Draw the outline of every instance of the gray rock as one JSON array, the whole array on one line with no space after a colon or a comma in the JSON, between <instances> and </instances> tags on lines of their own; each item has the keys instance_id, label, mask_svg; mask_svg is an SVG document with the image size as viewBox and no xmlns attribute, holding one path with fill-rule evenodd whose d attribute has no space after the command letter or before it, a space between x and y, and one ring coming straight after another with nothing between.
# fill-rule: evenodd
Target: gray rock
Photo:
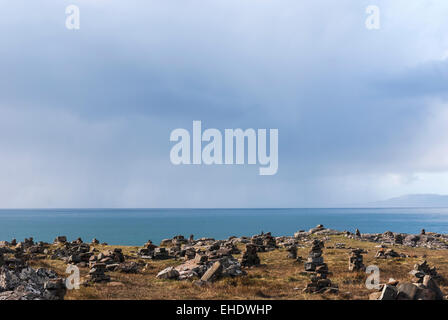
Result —
<instances>
[{"instance_id":1,"label":"gray rock","mask_svg":"<svg viewBox=\"0 0 448 320\"><path fill-rule=\"evenodd\" d=\"M159 272L156 277L159 279L177 279L179 276L179 272L173 267L169 267Z\"/></svg>"},{"instance_id":2,"label":"gray rock","mask_svg":"<svg viewBox=\"0 0 448 320\"><path fill-rule=\"evenodd\" d=\"M218 261L214 263L211 268L209 268L201 278L200 280L203 281L207 282L216 280L222 274L222 270L223 268L220 262Z\"/></svg>"},{"instance_id":3,"label":"gray rock","mask_svg":"<svg viewBox=\"0 0 448 320\"><path fill-rule=\"evenodd\" d=\"M380 300L396 300L398 293L397 287L389 285L384 285L383 289L379 298L377 299Z\"/></svg>"},{"instance_id":4,"label":"gray rock","mask_svg":"<svg viewBox=\"0 0 448 320\"><path fill-rule=\"evenodd\" d=\"M397 299L400 300L414 300L418 294L419 288L415 285L411 283L403 283L398 285L398 292Z\"/></svg>"},{"instance_id":5,"label":"gray rock","mask_svg":"<svg viewBox=\"0 0 448 320\"><path fill-rule=\"evenodd\" d=\"M439 287L432 277L428 275L425 275L423 279L423 285L429 289L430 290L434 292L435 296L435 300L443 300L444 295L443 294Z\"/></svg>"},{"instance_id":6,"label":"gray rock","mask_svg":"<svg viewBox=\"0 0 448 320\"><path fill-rule=\"evenodd\" d=\"M9 270L4 267L0 269L0 296L0 300L56 300L63 299L66 291L63 279L57 277L57 275L51 270L41 268L39 269L34 269L30 267L27 267L20 270Z\"/></svg>"}]
</instances>

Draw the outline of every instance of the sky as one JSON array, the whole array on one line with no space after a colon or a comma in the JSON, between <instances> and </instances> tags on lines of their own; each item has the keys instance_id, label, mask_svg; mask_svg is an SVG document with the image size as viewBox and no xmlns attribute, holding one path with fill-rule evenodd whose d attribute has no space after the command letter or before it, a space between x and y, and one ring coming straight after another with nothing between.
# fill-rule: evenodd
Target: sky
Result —
<instances>
[{"instance_id":1,"label":"sky","mask_svg":"<svg viewBox=\"0 0 448 320\"><path fill-rule=\"evenodd\" d=\"M322 0L308 1L286 0L72 0L0 1L0 208L41 208L190 207L323 207L364 203L412 193L448 193L448 3L444 0L409 1L405 0ZM192 120L201 120L203 128L277 128L279 132L279 167L276 176L259 176L258 165L207 166L203 165L172 165L169 155L173 144L169 139L171 131L177 128L192 130ZM76 4L80 11L80 30L66 29L66 6ZM380 10L380 29L366 29L367 5L376 5Z\"/></svg>"}]
</instances>

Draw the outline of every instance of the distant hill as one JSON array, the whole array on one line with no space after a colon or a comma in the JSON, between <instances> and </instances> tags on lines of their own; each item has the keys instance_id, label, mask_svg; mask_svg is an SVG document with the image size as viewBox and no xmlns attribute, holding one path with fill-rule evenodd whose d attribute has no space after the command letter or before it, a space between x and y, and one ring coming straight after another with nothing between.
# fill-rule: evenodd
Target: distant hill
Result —
<instances>
[{"instance_id":1,"label":"distant hill","mask_svg":"<svg viewBox=\"0 0 448 320\"><path fill-rule=\"evenodd\" d=\"M373 202L368 204L369 207L448 207L448 195L428 194L410 194L381 201Z\"/></svg>"}]
</instances>

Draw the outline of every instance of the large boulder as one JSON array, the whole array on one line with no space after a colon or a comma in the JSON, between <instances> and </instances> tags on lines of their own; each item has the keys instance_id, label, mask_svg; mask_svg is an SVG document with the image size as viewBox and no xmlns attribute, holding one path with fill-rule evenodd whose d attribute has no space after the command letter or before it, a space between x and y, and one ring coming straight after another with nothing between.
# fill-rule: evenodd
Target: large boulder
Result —
<instances>
[{"instance_id":1,"label":"large boulder","mask_svg":"<svg viewBox=\"0 0 448 320\"><path fill-rule=\"evenodd\" d=\"M423 286L427 287L426 288L434 293L434 299L437 300L443 300L444 295L443 294L436 282L431 276L427 275L425 275L423 279Z\"/></svg>"},{"instance_id":2,"label":"large boulder","mask_svg":"<svg viewBox=\"0 0 448 320\"><path fill-rule=\"evenodd\" d=\"M179 276L179 272L173 267L169 267L159 272L156 277L159 279L177 279Z\"/></svg>"},{"instance_id":3,"label":"large boulder","mask_svg":"<svg viewBox=\"0 0 448 320\"><path fill-rule=\"evenodd\" d=\"M388 284L384 285L382 289L381 294L373 293L369 296L370 300L443 300L444 296L437 283L431 276L427 275L423 278L423 283L402 283L397 285L398 281L392 281L395 285Z\"/></svg>"},{"instance_id":4,"label":"large boulder","mask_svg":"<svg viewBox=\"0 0 448 320\"><path fill-rule=\"evenodd\" d=\"M212 267L207 270L201 278L201 281L209 282L217 279L221 276L223 267L221 263L218 261L216 261L212 266Z\"/></svg>"},{"instance_id":5,"label":"large boulder","mask_svg":"<svg viewBox=\"0 0 448 320\"><path fill-rule=\"evenodd\" d=\"M57 277L56 273L50 270L42 268L38 269L34 269L29 266L19 270L10 270L4 267L0 268L0 300L59 300L63 299L66 292L65 285L63 279Z\"/></svg>"},{"instance_id":6,"label":"large boulder","mask_svg":"<svg viewBox=\"0 0 448 320\"><path fill-rule=\"evenodd\" d=\"M400 300L415 300L417 296L419 289L417 286L411 283L403 283L398 285L398 292L397 299Z\"/></svg>"},{"instance_id":7,"label":"large boulder","mask_svg":"<svg viewBox=\"0 0 448 320\"><path fill-rule=\"evenodd\" d=\"M386 285L388 284L384 285L382 292L381 290L381 294L378 299L379 300L396 300L398 293L398 291L396 287L391 285Z\"/></svg>"},{"instance_id":8,"label":"large boulder","mask_svg":"<svg viewBox=\"0 0 448 320\"><path fill-rule=\"evenodd\" d=\"M139 266L136 262L132 261L128 261L126 262L120 263L117 268L119 272L126 273L138 273L139 267Z\"/></svg>"}]
</instances>

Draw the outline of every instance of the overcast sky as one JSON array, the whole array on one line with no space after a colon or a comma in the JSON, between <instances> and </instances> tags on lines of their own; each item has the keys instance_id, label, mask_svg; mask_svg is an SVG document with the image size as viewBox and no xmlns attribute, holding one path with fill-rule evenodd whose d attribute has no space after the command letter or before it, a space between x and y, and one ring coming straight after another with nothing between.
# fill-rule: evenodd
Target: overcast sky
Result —
<instances>
[{"instance_id":1,"label":"overcast sky","mask_svg":"<svg viewBox=\"0 0 448 320\"><path fill-rule=\"evenodd\" d=\"M322 0L308 1L286 0L58 0L0 0L0 207L289 207L328 206L367 202L412 193L448 193L448 2L444 0L409 1L405 0ZM279 128L279 170L275 176L258 176L258 166L173 166L170 161L170 132L177 128L191 129L193 120L201 120L203 128ZM366 7L371 4L379 5L382 28L370 31L365 27ZM65 28L65 7L74 3L80 7L80 31Z\"/></svg>"}]
</instances>

